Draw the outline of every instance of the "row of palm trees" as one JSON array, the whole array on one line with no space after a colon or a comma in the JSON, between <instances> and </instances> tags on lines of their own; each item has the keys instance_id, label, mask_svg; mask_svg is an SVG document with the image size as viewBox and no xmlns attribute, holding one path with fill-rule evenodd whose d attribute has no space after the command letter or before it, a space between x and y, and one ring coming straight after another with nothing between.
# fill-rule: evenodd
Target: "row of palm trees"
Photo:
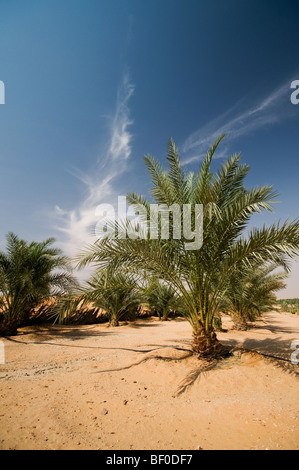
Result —
<instances>
[{"instance_id":1,"label":"row of palm trees","mask_svg":"<svg viewBox=\"0 0 299 470\"><path fill-rule=\"evenodd\" d=\"M239 155L232 156L213 174L211 167L213 156L223 137L222 135L209 150L197 173L185 173L173 141L169 141L167 156L168 168L164 169L157 159L150 156L144 158L152 181L151 200L134 193L129 193L127 199L131 205L142 203L144 220L150 220L150 207L152 202L170 207L175 204L182 208L187 204L191 207L193 230L196 224L194 207L198 204L203 206L203 238L201 249L189 250L187 244L188 238L171 236L178 221L170 216L170 235L167 239L161 236L161 223L157 227L158 237L152 238L150 232L145 230L142 238L125 236L129 231L133 232L137 228L128 220L115 223L111 232L119 236L111 237L107 231L106 236L85 247L76 259L78 268L94 265L95 271L89 282L79 285L74 285L74 279L65 271L52 277L52 270L43 277L49 281L47 289L45 281L38 289L42 297L61 294L52 311L60 321L76 309L92 305L107 311L112 323L116 324L125 313L138 307L147 295L161 317L167 318L170 311L177 311L189 321L193 332L193 351L201 357L213 358L223 355L223 348L217 338L214 322L220 311L230 313L238 326L245 329L247 321L272 308L275 299L274 292L284 287L284 279L289 268L288 261L299 255L299 220L249 230L248 225L252 215L271 210L276 194L271 186L263 186L247 189L244 182L250 169L246 164L241 164ZM0 259L0 281L2 325L17 314L11 305L13 296L22 299L22 289L29 289L25 297L41 301L41 296L34 297L30 290L34 267L25 275L21 285L14 286L14 291L7 287L14 277L6 277L6 266L10 265L9 272L17 271L21 268L12 257L12 241L30 251L32 247L10 234L7 254L2 253ZM57 251L42 255L43 250L48 251L52 240L41 244L33 244L36 250L40 249L41 265L47 260L53 259L53 268L67 268L66 259ZM23 320L27 311L18 299L17 315L18 321ZM276 272L280 266L284 271ZM52 286L57 289L53 293Z\"/></svg>"},{"instance_id":2,"label":"row of palm trees","mask_svg":"<svg viewBox=\"0 0 299 470\"><path fill-rule=\"evenodd\" d=\"M162 321L168 320L171 315L176 316L184 316L185 310L184 302L176 293L172 286L168 285L156 278L148 279L150 280L142 279L123 269L116 272L111 272L103 268L99 273L93 275L91 280L78 286L70 295L66 295L59 298L51 310L52 315L61 323L70 318L75 316L78 311L88 311L89 308L96 308L99 313L104 311L111 326L119 326L120 320L135 320L137 316L146 315L157 316Z\"/></svg>"},{"instance_id":3,"label":"row of palm trees","mask_svg":"<svg viewBox=\"0 0 299 470\"><path fill-rule=\"evenodd\" d=\"M290 299L280 299L278 302L278 304L281 310L285 312L288 312L294 314L299 314L299 298L294 298Z\"/></svg>"},{"instance_id":4,"label":"row of palm trees","mask_svg":"<svg viewBox=\"0 0 299 470\"><path fill-rule=\"evenodd\" d=\"M6 253L0 251L0 332L2 336L16 334L19 326L27 324L40 316L45 320L53 319L61 323L76 315L77 311L88 312L91 308L99 313L104 312L111 326L118 326L121 319L135 319L144 306L151 315L157 315L160 320L167 320L170 314L182 314L183 304L172 287L162 283L158 280L153 278L148 282L141 282L136 277L125 271L112 273L104 270L94 273L89 281L79 285L70 272L71 268L70 260L62 255L59 249L50 246L56 241L52 238L40 243L36 242L28 243L12 233L8 233L7 238L7 248Z\"/></svg>"},{"instance_id":5,"label":"row of palm trees","mask_svg":"<svg viewBox=\"0 0 299 470\"><path fill-rule=\"evenodd\" d=\"M0 322L0 331L2 335L16 333L18 326L33 321L40 316L44 320L54 319L62 323L76 317L79 311L81 320L92 310L108 319L111 326L118 326L120 320L133 320L143 312L158 316L160 320L168 320L171 315L184 317L188 313L182 298L176 292L173 287L156 278L141 282L129 272L122 271L111 273L104 269L93 275L88 282L78 285L75 280L67 271L53 274L53 267L69 268L69 261L61 256L57 260L58 250L49 249L49 244L54 242L54 239L39 244L35 242L29 245L11 233L7 237L7 254L1 253L2 278L5 282L5 286L2 290ZM285 271L272 274L277 264L265 266L255 265L249 268L243 268L242 276L238 270L230 277L228 286L219 307L222 313L226 313L231 316L236 329L246 330L248 321L253 321L263 313L273 309L276 302L275 291L284 288L284 280L287 275ZM30 248L39 246L39 257L34 259L34 251ZM222 318L216 314L213 325L217 325L216 319ZM21 263L16 263L17 257Z\"/></svg>"}]
</instances>

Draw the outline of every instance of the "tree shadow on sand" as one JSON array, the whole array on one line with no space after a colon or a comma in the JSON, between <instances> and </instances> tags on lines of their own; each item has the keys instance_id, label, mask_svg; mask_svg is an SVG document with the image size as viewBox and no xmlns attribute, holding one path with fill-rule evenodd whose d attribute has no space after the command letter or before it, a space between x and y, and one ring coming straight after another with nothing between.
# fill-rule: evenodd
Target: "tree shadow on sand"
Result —
<instances>
[{"instance_id":1,"label":"tree shadow on sand","mask_svg":"<svg viewBox=\"0 0 299 470\"><path fill-rule=\"evenodd\" d=\"M29 345L33 344L38 345L44 345L64 347L71 347L91 349L99 349L99 346L93 346L74 344L78 341L93 338L99 338L112 335L116 333L108 328L99 330L100 329L95 329L97 325L83 327L65 326L47 326L36 326L23 328L19 331L17 336L9 336L5 338L8 341L16 343Z\"/></svg>"},{"instance_id":2,"label":"tree shadow on sand","mask_svg":"<svg viewBox=\"0 0 299 470\"><path fill-rule=\"evenodd\" d=\"M292 352L295 350L291 349L292 341L284 339L278 337L273 339L268 338L263 340L258 340L249 338L244 341L243 346L244 350L252 351L272 361L279 367L287 372L297 375L299 374L298 368L298 364L293 364L291 358Z\"/></svg>"},{"instance_id":3,"label":"tree shadow on sand","mask_svg":"<svg viewBox=\"0 0 299 470\"><path fill-rule=\"evenodd\" d=\"M240 344L238 341L230 339L221 342L230 346L234 346L236 350L246 353L247 352L253 353L260 357L264 358L264 360L288 373L297 376L299 375L299 364L293 364L291 356L295 350L291 348L292 338L287 339L277 336L274 338L257 339L251 338L247 338ZM299 361L299 353L297 357Z\"/></svg>"},{"instance_id":4,"label":"tree shadow on sand","mask_svg":"<svg viewBox=\"0 0 299 470\"><path fill-rule=\"evenodd\" d=\"M262 330L267 330L274 334L288 334L297 335L299 340L299 327L295 325L289 326L291 325L285 325L281 322L276 319L272 318L268 321L267 322L262 319L257 320L252 326L252 330L253 329L257 331ZM249 323L249 329L251 329Z\"/></svg>"},{"instance_id":5,"label":"tree shadow on sand","mask_svg":"<svg viewBox=\"0 0 299 470\"><path fill-rule=\"evenodd\" d=\"M190 371L177 389L176 396L180 395L193 385L198 379L214 369L226 368L230 368L240 363L243 354L250 353L262 358L266 361L287 373L297 376L299 375L298 364L292 364L291 355L294 349L291 349L291 340L275 336L275 338L266 338L261 340L257 339L247 338L241 343L233 339L223 340L221 342L224 346L231 350L231 356L210 362L199 361L198 367ZM274 325L272 329L274 333L282 332L281 326L279 330ZM288 332L286 328L283 332ZM266 329L270 329L268 325ZM294 331L289 332L294 334ZM298 358L299 361L299 353Z\"/></svg>"}]
</instances>

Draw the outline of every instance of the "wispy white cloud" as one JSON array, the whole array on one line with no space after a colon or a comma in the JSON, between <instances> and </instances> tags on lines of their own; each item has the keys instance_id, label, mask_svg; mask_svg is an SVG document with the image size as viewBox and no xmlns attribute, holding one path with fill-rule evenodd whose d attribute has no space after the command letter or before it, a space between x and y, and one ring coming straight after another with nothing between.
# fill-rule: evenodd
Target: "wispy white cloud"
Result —
<instances>
[{"instance_id":1,"label":"wispy white cloud","mask_svg":"<svg viewBox=\"0 0 299 470\"><path fill-rule=\"evenodd\" d=\"M236 105L201 128L193 133L187 138L182 146L181 150L184 156L183 163L186 164L202 159L211 144L222 134L226 134L225 143L228 145L231 141L262 129L267 126L272 125L294 115L296 111L290 102L290 85L291 81L287 81L282 85L253 106L247 107L247 109L240 110L240 105ZM226 149L215 155L219 158L225 154Z\"/></svg>"},{"instance_id":2,"label":"wispy white cloud","mask_svg":"<svg viewBox=\"0 0 299 470\"><path fill-rule=\"evenodd\" d=\"M194 154L195 153L191 153L188 157L182 158L181 159L183 165L187 165L194 162L198 162L204 159L205 156L207 152L208 148L210 144L207 143L207 145L204 149L204 144L202 144L202 149ZM228 146L224 146L226 147L217 148L214 157L215 158L219 159L228 157L229 153L229 149ZM217 134L217 135L214 140L216 140L216 138L221 134ZM213 142L212 140L211 143Z\"/></svg>"},{"instance_id":3,"label":"wispy white cloud","mask_svg":"<svg viewBox=\"0 0 299 470\"><path fill-rule=\"evenodd\" d=\"M98 219L95 214L97 205L104 203L108 203L113 204L117 199L118 193L118 189L114 183L115 178L119 176L126 171L128 160L131 154L132 136L130 129L133 122L130 117L129 101L134 91L134 85L131 83L128 71L124 72L118 91L115 110L113 116L109 118L110 126L110 134L104 151L97 158L96 168L88 173L84 173L79 170L75 171L76 177L84 184L86 191L85 196L78 206L68 211L56 205L54 214L55 222L55 227L62 235L62 240L59 240L59 244L67 255L74 256L88 243L92 243L95 239L94 227Z\"/></svg>"},{"instance_id":4,"label":"wispy white cloud","mask_svg":"<svg viewBox=\"0 0 299 470\"><path fill-rule=\"evenodd\" d=\"M131 146L132 134L128 131L132 123L129 117L130 113L129 110L128 103L134 91L134 86L130 81L128 72L126 72L123 77L122 86L119 88L118 93L116 111L112 123L111 141L110 145L108 158L112 158L114 160L127 160L131 153Z\"/></svg>"}]
</instances>

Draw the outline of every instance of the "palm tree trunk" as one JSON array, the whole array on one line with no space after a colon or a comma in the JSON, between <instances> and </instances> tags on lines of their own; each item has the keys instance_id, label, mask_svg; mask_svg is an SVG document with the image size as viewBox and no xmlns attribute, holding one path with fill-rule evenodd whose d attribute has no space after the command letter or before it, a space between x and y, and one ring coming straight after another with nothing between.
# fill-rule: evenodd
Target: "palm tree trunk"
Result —
<instances>
[{"instance_id":1,"label":"palm tree trunk","mask_svg":"<svg viewBox=\"0 0 299 470\"><path fill-rule=\"evenodd\" d=\"M168 311L166 307L163 311L162 320L163 321L168 321Z\"/></svg>"},{"instance_id":2,"label":"palm tree trunk","mask_svg":"<svg viewBox=\"0 0 299 470\"><path fill-rule=\"evenodd\" d=\"M4 316L4 318L0 325L0 336L12 336L17 335L18 322L15 319L11 318L5 318Z\"/></svg>"},{"instance_id":3,"label":"palm tree trunk","mask_svg":"<svg viewBox=\"0 0 299 470\"><path fill-rule=\"evenodd\" d=\"M110 326L115 327L119 326L119 323L118 319L114 316L112 316L110 320Z\"/></svg>"},{"instance_id":4,"label":"palm tree trunk","mask_svg":"<svg viewBox=\"0 0 299 470\"><path fill-rule=\"evenodd\" d=\"M192 349L194 353L198 355L199 359L212 359L217 358L223 356L224 350L219 340L218 340L213 326L209 326L206 330L205 325L201 324L193 332L193 338Z\"/></svg>"},{"instance_id":5,"label":"palm tree trunk","mask_svg":"<svg viewBox=\"0 0 299 470\"><path fill-rule=\"evenodd\" d=\"M240 313L235 313L237 314L232 315L232 319L234 324L234 329L240 331L246 331L248 327L245 315L244 315Z\"/></svg>"}]
</instances>

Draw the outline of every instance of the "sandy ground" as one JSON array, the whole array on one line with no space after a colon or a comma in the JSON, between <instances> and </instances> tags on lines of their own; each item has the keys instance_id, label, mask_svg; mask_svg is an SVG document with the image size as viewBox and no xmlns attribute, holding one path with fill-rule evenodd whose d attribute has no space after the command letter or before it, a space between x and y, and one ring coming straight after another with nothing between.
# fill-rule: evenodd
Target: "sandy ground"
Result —
<instances>
[{"instance_id":1,"label":"sandy ground","mask_svg":"<svg viewBox=\"0 0 299 470\"><path fill-rule=\"evenodd\" d=\"M269 313L246 332L233 331L228 317L224 319L223 325L228 331L217 334L223 343L279 357L286 360L277 360L251 352L238 352L209 371L203 373L204 363L188 353L192 339L191 326L181 319L161 323L154 319L108 329L107 324L78 326L32 327L22 328L17 336L2 340L5 344L5 364L0 365L0 449L40 449L159 450L230 449L299 449L298 402L299 390L298 375L299 365L290 364L291 342L299 339L299 315Z\"/></svg>"}]
</instances>

